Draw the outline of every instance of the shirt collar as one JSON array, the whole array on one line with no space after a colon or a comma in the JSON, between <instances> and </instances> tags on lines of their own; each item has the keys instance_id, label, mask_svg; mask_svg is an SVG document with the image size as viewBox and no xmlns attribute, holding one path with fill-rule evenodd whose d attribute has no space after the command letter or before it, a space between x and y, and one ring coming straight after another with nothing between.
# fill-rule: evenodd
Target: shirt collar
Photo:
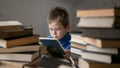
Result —
<instances>
[{"instance_id":1,"label":"shirt collar","mask_svg":"<svg viewBox=\"0 0 120 68\"><path fill-rule=\"evenodd\" d=\"M59 40L61 43L67 42L71 40L71 34L70 36L69 31L63 38Z\"/></svg>"}]
</instances>

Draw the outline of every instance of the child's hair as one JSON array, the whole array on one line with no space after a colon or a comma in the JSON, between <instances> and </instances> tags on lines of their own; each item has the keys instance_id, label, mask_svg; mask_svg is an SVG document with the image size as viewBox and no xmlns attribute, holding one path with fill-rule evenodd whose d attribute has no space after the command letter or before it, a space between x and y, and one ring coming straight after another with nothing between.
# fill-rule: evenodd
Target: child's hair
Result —
<instances>
[{"instance_id":1,"label":"child's hair","mask_svg":"<svg viewBox=\"0 0 120 68\"><path fill-rule=\"evenodd\" d=\"M49 25L52 21L57 21L60 22L65 28L69 23L69 15L67 11L63 8L59 7L56 7L52 9L51 10L48 16L48 21Z\"/></svg>"}]
</instances>

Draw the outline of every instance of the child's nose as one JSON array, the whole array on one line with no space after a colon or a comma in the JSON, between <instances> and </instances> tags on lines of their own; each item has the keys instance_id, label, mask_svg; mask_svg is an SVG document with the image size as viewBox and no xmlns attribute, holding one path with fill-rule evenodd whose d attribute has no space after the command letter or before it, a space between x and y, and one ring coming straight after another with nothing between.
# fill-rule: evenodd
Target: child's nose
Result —
<instances>
[{"instance_id":1,"label":"child's nose","mask_svg":"<svg viewBox=\"0 0 120 68\"><path fill-rule=\"evenodd\" d=\"M55 31L57 30L53 30L53 33L55 36L57 32Z\"/></svg>"}]
</instances>

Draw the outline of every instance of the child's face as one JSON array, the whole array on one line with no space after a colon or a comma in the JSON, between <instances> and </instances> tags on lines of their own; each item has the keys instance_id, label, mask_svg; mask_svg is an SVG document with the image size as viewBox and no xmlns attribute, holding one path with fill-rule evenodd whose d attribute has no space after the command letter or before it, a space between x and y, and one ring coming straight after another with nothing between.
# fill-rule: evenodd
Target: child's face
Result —
<instances>
[{"instance_id":1,"label":"child's face","mask_svg":"<svg viewBox=\"0 0 120 68\"><path fill-rule=\"evenodd\" d=\"M50 33L52 37L59 39L63 38L68 31L69 33L69 24L65 29L64 27L61 23L54 21L52 23L48 24Z\"/></svg>"}]
</instances>

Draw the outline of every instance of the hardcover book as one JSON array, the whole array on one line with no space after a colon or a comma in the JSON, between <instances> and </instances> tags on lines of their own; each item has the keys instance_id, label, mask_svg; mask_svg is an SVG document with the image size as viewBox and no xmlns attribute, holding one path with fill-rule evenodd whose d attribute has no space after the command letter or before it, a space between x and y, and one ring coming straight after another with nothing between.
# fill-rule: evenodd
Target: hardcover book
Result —
<instances>
[{"instance_id":1,"label":"hardcover book","mask_svg":"<svg viewBox=\"0 0 120 68\"><path fill-rule=\"evenodd\" d=\"M120 17L115 17L111 16L113 17L81 17L78 24L77 23L77 27L84 28L119 28L120 26Z\"/></svg>"},{"instance_id":2,"label":"hardcover book","mask_svg":"<svg viewBox=\"0 0 120 68\"><path fill-rule=\"evenodd\" d=\"M41 37L39 38L41 43L43 43L41 44L49 47L49 48L53 47L56 47L54 48L53 49L54 50L56 51L56 49L54 49L57 48L57 50L60 54L61 53L62 56L65 52L63 51L65 51L63 47L59 41L57 41L59 40L55 38L51 38Z\"/></svg>"},{"instance_id":3,"label":"hardcover book","mask_svg":"<svg viewBox=\"0 0 120 68\"><path fill-rule=\"evenodd\" d=\"M13 61L1 60L0 63L0 67L3 68L24 68L24 66L29 65L29 66L38 64L40 62L41 58L42 57L39 57L37 58L31 62L19 61Z\"/></svg>"},{"instance_id":4,"label":"hardcover book","mask_svg":"<svg viewBox=\"0 0 120 68\"><path fill-rule=\"evenodd\" d=\"M88 45L80 44L72 42L71 43L71 47L76 48L81 50L93 52L100 53L109 54L118 55L120 51L120 49L118 48L102 48L96 47L92 45Z\"/></svg>"},{"instance_id":5,"label":"hardcover book","mask_svg":"<svg viewBox=\"0 0 120 68\"><path fill-rule=\"evenodd\" d=\"M38 55L40 55L38 51L34 52L27 52L13 53L8 53L0 54L0 60L7 60L16 61L20 61L31 62L38 57L40 56Z\"/></svg>"},{"instance_id":6,"label":"hardcover book","mask_svg":"<svg viewBox=\"0 0 120 68\"><path fill-rule=\"evenodd\" d=\"M8 48L18 46L29 44L35 43L39 42L39 39L40 35L32 35L28 36L20 37L16 38L4 39L0 39L0 46L6 48Z\"/></svg>"},{"instance_id":7,"label":"hardcover book","mask_svg":"<svg viewBox=\"0 0 120 68\"><path fill-rule=\"evenodd\" d=\"M19 46L15 47L7 48L0 47L0 53L9 53L22 52L26 52L39 51L40 47L42 47L42 45L36 44L31 44L27 45Z\"/></svg>"},{"instance_id":8,"label":"hardcover book","mask_svg":"<svg viewBox=\"0 0 120 68\"><path fill-rule=\"evenodd\" d=\"M18 21L0 21L0 32L15 31L22 31L22 23L21 23Z\"/></svg>"},{"instance_id":9,"label":"hardcover book","mask_svg":"<svg viewBox=\"0 0 120 68\"><path fill-rule=\"evenodd\" d=\"M0 37L1 39L5 39L12 38L25 36L32 35L33 33L33 28L21 28L24 30L20 31L10 31L4 32L0 32Z\"/></svg>"},{"instance_id":10,"label":"hardcover book","mask_svg":"<svg viewBox=\"0 0 120 68\"><path fill-rule=\"evenodd\" d=\"M101 48L120 48L119 44L120 46L120 39L103 39L90 37L89 37L82 36L77 39L80 40L88 44Z\"/></svg>"},{"instance_id":11,"label":"hardcover book","mask_svg":"<svg viewBox=\"0 0 120 68\"><path fill-rule=\"evenodd\" d=\"M81 28L82 36L84 36L96 38L109 39L120 39L120 35L119 37L120 33L120 29L99 29L85 28Z\"/></svg>"},{"instance_id":12,"label":"hardcover book","mask_svg":"<svg viewBox=\"0 0 120 68\"><path fill-rule=\"evenodd\" d=\"M40 44L45 45L43 46L47 46L48 53L50 53L52 57L66 58L66 59L70 61L73 66L75 65L75 63L72 58L71 56L68 58L64 57L65 51L65 50L62 45L57 38L51 38L42 37L38 38L40 39Z\"/></svg>"},{"instance_id":13,"label":"hardcover book","mask_svg":"<svg viewBox=\"0 0 120 68\"><path fill-rule=\"evenodd\" d=\"M112 63L120 63L119 59L120 61L120 55L114 55L108 54L98 53L86 51L81 51L81 58L94 61L105 63L111 64Z\"/></svg>"},{"instance_id":14,"label":"hardcover book","mask_svg":"<svg viewBox=\"0 0 120 68\"><path fill-rule=\"evenodd\" d=\"M109 16L120 16L120 12L119 14L120 10L120 8L105 8L101 9L93 9L81 10L77 10L77 17L99 17L102 16L100 17Z\"/></svg>"},{"instance_id":15,"label":"hardcover book","mask_svg":"<svg viewBox=\"0 0 120 68\"><path fill-rule=\"evenodd\" d=\"M79 58L78 62L78 66L81 68L120 68L120 63L115 63L109 64L97 62L83 59Z\"/></svg>"}]
</instances>

